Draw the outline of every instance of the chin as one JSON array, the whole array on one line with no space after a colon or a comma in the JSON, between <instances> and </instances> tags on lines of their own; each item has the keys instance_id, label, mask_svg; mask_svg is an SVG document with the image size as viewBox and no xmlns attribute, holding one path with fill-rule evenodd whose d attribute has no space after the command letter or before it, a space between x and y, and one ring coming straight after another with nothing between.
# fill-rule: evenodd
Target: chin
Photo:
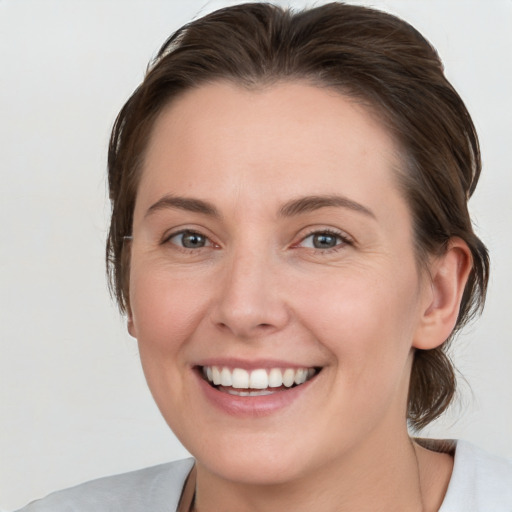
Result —
<instances>
[{"instance_id":1,"label":"chin","mask_svg":"<svg viewBox=\"0 0 512 512\"><path fill-rule=\"evenodd\" d=\"M250 485L278 485L300 479L305 472L305 461L297 454L289 458L281 449L280 453L255 453L255 451L243 453L233 451L222 457L203 457L198 460L198 465L203 467L209 472L225 480Z\"/></svg>"},{"instance_id":2,"label":"chin","mask_svg":"<svg viewBox=\"0 0 512 512\"><path fill-rule=\"evenodd\" d=\"M275 431L271 434L267 433L250 431L246 432L227 432L223 435L212 436L205 440L191 439L183 439L184 444L196 459L199 467L221 479L248 485L273 485L291 482L299 480L306 475L316 472L322 464L332 456L332 449L326 453L325 447L318 446L318 440L310 439L300 433L299 429Z\"/></svg>"}]
</instances>

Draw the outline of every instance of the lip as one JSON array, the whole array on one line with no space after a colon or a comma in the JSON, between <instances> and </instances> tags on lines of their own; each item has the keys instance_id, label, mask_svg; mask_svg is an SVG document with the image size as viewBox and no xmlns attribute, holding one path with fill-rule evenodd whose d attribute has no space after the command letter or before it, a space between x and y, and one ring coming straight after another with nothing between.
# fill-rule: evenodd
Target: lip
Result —
<instances>
[{"instance_id":1,"label":"lip","mask_svg":"<svg viewBox=\"0 0 512 512\"><path fill-rule=\"evenodd\" d=\"M208 383L203 377L201 367L196 365L193 370L201 392L209 403L226 414L237 417L261 417L274 414L289 406L303 395L307 394L316 381L318 374L303 384L267 395L257 396L239 396L220 391ZM263 364L262 360L249 363L228 361L223 358L222 362L211 360L204 366L222 366L243 368L249 370L261 368L274 368L278 367L289 368L304 368L304 365L291 365L285 362L274 360L270 363Z\"/></svg>"},{"instance_id":2,"label":"lip","mask_svg":"<svg viewBox=\"0 0 512 512\"><path fill-rule=\"evenodd\" d=\"M240 368L249 371L260 369L282 368L283 369L290 368L295 369L316 367L320 367L320 365L303 364L292 363L284 360L270 359L259 359L250 361L234 358L211 358L197 362L194 366L201 367L208 366L212 366L234 368Z\"/></svg>"}]
</instances>

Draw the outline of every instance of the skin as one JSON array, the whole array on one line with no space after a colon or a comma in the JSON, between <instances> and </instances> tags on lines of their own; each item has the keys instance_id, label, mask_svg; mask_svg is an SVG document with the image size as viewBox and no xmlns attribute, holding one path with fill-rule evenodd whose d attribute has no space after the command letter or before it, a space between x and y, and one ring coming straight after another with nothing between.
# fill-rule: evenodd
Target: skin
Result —
<instances>
[{"instance_id":1,"label":"skin","mask_svg":"<svg viewBox=\"0 0 512 512\"><path fill-rule=\"evenodd\" d=\"M471 263L465 242L453 239L445 255L429 262L430 275L419 270L414 252L411 215L395 181L401 165L399 147L371 113L339 93L302 83L283 83L251 91L220 81L187 92L164 110L157 121L148 146L136 200L131 251L129 331L138 341L141 359L149 387L167 423L197 460L196 510L255 511L438 510L451 474L452 457L415 447L408 435L405 418L408 385L414 348L436 347L448 337L454 325L463 288ZM296 400L272 414L237 417L220 410L203 395L194 367L209 358L270 359L322 370ZM330 196L334 193L362 206L367 212L344 205L322 207L292 215L280 215L283 205L305 196ZM209 202L218 212L218 216L171 206L151 207L170 194ZM204 248L184 249L181 236L171 234L187 228L206 236ZM336 245L330 249L314 248L312 233L332 232Z\"/></svg>"}]
</instances>

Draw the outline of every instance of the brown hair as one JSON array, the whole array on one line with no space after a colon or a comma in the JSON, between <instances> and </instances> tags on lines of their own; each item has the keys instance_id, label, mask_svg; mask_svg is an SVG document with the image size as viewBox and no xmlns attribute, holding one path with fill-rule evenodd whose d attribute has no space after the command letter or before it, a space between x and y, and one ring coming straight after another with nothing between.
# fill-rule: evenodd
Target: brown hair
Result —
<instances>
[{"instance_id":1,"label":"brown hair","mask_svg":"<svg viewBox=\"0 0 512 512\"><path fill-rule=\"evenodd\" d=\"M442 253L451 237L461 237L471 249L473 265L463 296L454 333L483 307L488 278L489 262L486 248L473 231L466 203L475 189L481 169L479 146L474 126L462 100L444 76L442 64L435 50L416 29L397 17L364 7L333 3L301 12L286 10L270 4L250 3L218 10L181 28L166 41L149 67L144 80L123 107L116 120L111 137L108 160L112 216L107 245L107 265L111 289L122 311L128 308L129 255L124 244L125 237L131 233L137 186L146 146L155 120L164 107L184 91L215 80L229 80L246 87L257 87L280 81L306 80L322 87L330 87L365 102L393 134L402 149L403 168L399 173L399 181L412 212L418 261L424 265L428 255ZM413 428L421 428L440 415L450 404L455 392L455 373L446 353L449 340L440 347L429 351L416 350L408 397L408 420Z\"/></svg>"}]
</instances>

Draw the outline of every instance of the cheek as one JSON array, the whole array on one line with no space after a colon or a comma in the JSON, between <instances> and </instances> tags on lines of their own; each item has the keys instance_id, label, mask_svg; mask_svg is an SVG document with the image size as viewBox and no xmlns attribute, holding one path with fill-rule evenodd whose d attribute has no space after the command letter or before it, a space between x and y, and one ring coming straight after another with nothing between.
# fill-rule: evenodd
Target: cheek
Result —
<instances>
[{"instance_id":1,"label":"cheek","mask_svg":"<svg viewBox=\"0 0 512 512\"><path fill-rule=\"evenodd\" d=\"M334 356L332 399L336 404L328 421L335 425L345 425L347 415L352 419L357 418L357 427L363 434L390 412L402 420L405 410L411 359L411 347L414 329L411 320L414 298L413 288L397 285L391 295L387 289L392 283L376 286L362 285L346 280L343 289L337 287L330 300L310 303L308 312L312 329L313 315L317 320L316 335L322 345Z\"/></svg>"},{"instance_id":2,"label":"cheek","mask_svg":"<svg viewBox=\"0 0 512 512\"><path fill-rule=\"evenodd\" d=\"M137 338L141 363L150 390L161 412L173 430L179 432L186 415L181 414L193 398L190 394L190 388L187 384L190 378L189 363L187 356L190 341L204 315L204 293L198 293L202 289L190 280L177 277L170 277L169 273L153 268L149 265L139 264L132 267L130 287L130 298L132 311L133 335Z\"/></svg>"},{"instance_id":3,"label":"cheek","mask_svg":"<svg viewBox=\"0 0 512 512\"><path fill-rule=\"evenodd\" d=\"M301 311L300 320L334 356L342 378L354 380L377 381L385 378L387 374L400 376L409 355L419 311L417 277L415 268L411 267L409 271L377 273L366 268L366 272L338 273L328 280L323 280L329 285L315 286L311 282L308 290L296 290L294 294L298 301L297 310Z\"/></svg>"},{"instance_id":4,"label":"cheek","mask_svg":"<svg viewBox=\"0 0 512 512\"><path fill-rule=\"evenodd\" d=\"M170 277L168 272L148 269L149 266L139 265L133 267L130 278L130 300L134 333L140 344L151 344L162 351L168 351L182 343L193 331L203 310L207 297L206 290L193 280L178 277Z\"/></svg>"}]
</instances>

